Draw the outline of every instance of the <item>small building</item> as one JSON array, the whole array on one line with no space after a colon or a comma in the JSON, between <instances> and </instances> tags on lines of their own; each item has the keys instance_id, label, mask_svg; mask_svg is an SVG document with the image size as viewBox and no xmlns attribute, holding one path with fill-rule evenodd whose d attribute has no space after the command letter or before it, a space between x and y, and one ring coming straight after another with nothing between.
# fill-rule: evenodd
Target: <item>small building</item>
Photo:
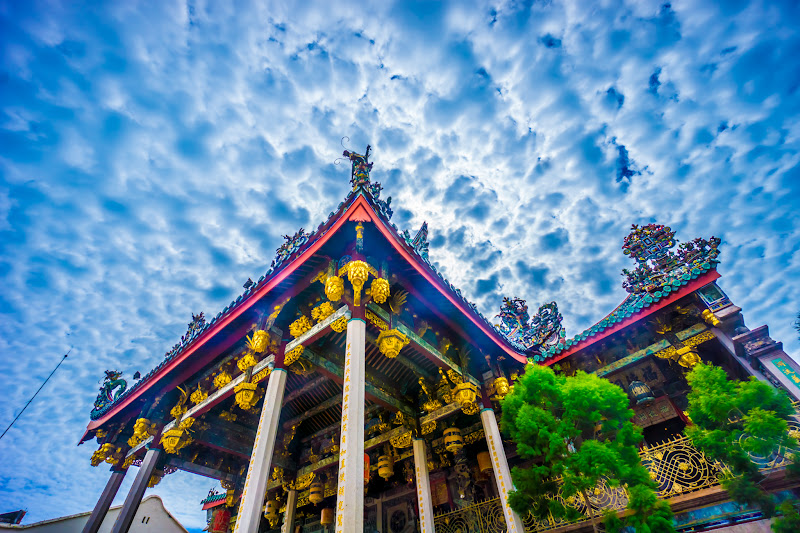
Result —
<instances>
[{"instance_id":1,"label":"small building","mask_svg":"<svg viewBox=\"0 0 800 533\"><path fill-rule=\"evenodd\" d=\"M156 495L150 495L143 499L136 513L132 524L129 530L132 533L189 533L172 514L165 507L160 497ZM11 530L29 533L82 533L90 517L90 512L76 514L42 521L25 525L12 525L0 523L0 531ZM98 531L102 533L110 533L122 506L117 506L109 509Z\"/></svg>"}]
</instances>

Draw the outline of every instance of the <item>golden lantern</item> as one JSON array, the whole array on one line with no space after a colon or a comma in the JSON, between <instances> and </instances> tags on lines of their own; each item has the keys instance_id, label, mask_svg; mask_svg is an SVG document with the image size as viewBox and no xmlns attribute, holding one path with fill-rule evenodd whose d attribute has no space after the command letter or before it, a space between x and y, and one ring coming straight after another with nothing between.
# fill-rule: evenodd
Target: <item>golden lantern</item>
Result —
<instances>
[{"instance_id":1,"label":"golden lantern","mask_svg":"<svg viewBox=\"0 0 800 533\"><path fill-rule=\"evenodd\" d=\"M256 395L257 384L248 382L242 382L234 387L235 397L236 404L243 410L249 410L257 403L258 399Z\"/></svg>"},{"instance_id":2,"label":"golden lantern","mask_svg":"<svg viewBox=\"0 0 800 533\"><path fill-rule=\"evenodd\" d=\"M466 406L475 402L477 395L477 387L471 383L468 382L464 383L458 383L454 390L453 397L463 408Z\"/></svg>"},{"instance_id":3,"label":"golden lantern","mask_svg":"<svg viewBox=\"0 0 800 533\"><path fill-rule=\"evenodd\" d=\"M312 504L317 505L323 501L324 497L324 487L322 481L315 481L310 485L310 489L309 500Z\"/></svg>"},{"instance_id":4,"label":"golden lantern","mask_svg":"<svg viewBox=\"0 0 800 533\"><path fill-rule=\"evenodd\" d=\"M329 525L333 524L333 520L334 516L332 508L325 508L321 510L320 525Z\"/></svg>"},{"instance_id":5,"label":"golden lantern","mask_svg":"<svg viewBox=\"0 0 800 533\"><path fill-rule=\"evenodd\" d=\"M482 451L477 456L477 460L479 469L482 474L485 474L493 469L490 455L488 451Z\"/></svg>"},{"instance_id":6,"label":"golden lantern","mask_svg":"<svg viewBox=\"0 0 800 533\"><path fill-rule=\"evenodd\" d=\"M379 476L388 481L388 479L394 474L393 466L391 458L387 455L380 455L378 461L378 472Z\"/></svg>"},{"instance_id":7,"label":"golden lantern","mask_svg":"<svg viewBox=\"0 0 800 533\"><path fill-rule=\"evenodd\" d=\"M395 329L381 331L377 339L379 350L386 358L396 358L404 346L405 346L410 342L407 336Z\"/></svg>"},{"instance_id":8,"label":"golden lantern","mask_svg":"<svg viewBox=\"0 0 800 533\"><path fill-rule=\"evenodd\" d=\"M451 453L455 453L463 448L464 444L460 429L456 427L445 429L443 433L444 437L445 449Z\"/></svg>"},{"instance_id":9,"label":"golden lantern","mask_svg":"<svg viewBox=\"0 0 800 533\"><path fill-rule=\"evenodd\" d=\"M174 454L192 442L190 427L194 424L195 419L192 417L187 417L180 422L177 426L163 433L162 437L160 441L166 453Z\"/></svg>"}]
</instances>

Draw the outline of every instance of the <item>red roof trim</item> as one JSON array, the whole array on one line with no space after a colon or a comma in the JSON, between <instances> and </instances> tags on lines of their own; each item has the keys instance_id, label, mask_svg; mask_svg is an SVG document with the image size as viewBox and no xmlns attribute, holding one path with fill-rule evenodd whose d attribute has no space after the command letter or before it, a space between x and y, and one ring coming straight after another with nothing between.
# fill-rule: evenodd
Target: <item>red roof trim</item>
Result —
<instances>
[{"instance_id":1,"label":"red roof trim","mask_svg":"<svg viewBox=\"0 0 800 533\"><path fill-rule=\"evenodd\" d=\"M227 326L251 307L291 274L329 240L332 235L347 221L347 217L341 216L324 235L319 238L293 261L286 265L284 269L230 312L230 314L219 321L211 328L207 330L184 352L168 364L133 395L127 398L100 418L90 423L87 428L88 432L98 428L129 405L143 393L152 387L159 377L173 370L205 344L210 339L218 334ZM350 211L358 202L358 200L346 210Z\"/></svg>"},{"instance_id":2,"label":"red roof trim","mask_svg":"<svg viewBox=\"0 0 800 533\"><path fill-rule=\"evenodd\" d=\"M673 303L683 297L714 281L721 276L713 269L689 282L679 290L660 300L656 303L633 314L625 320L616 324L615 325L572 346L566 351L561 353L546 361L539 363L545 366L549 366L594 344L622 330L630 325L655 312Z\"/></svg>"}]
</instances>

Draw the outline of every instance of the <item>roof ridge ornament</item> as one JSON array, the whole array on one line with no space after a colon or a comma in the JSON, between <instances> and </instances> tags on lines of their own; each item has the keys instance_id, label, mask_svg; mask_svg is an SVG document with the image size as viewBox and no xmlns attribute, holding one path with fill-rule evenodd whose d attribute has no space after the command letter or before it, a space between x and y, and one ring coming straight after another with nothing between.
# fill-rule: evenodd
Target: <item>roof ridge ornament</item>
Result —
<instances>
[{"instance_id":1,"label":"roof ridge ornament","mask_svg":"<svg viewBox=\"0 0 800 533\"><path fill-rule=\"evenodd\" d=\"M541 305L532 319L528 312L528 307L525 300L517 297L512 298L504 297L500 313L495 316L500 317L501 322L497 327L498 331L513 343L519 346L528 354L538 354L549 347L556 344L565 337L565 331L561 323L563 318L555 301Z\"/></svg>"},{"instance_id":2,"label":"roof ridge ornament","mask_svg":"<svg viewBox=\"0 0 800 533\"><path fill-rule=\"evenodd\" d=\"M367 145L366 150L364 155L344 149L343 156L348 158L351 162L351 176L350 181L353 186L353 190L370 185L370 179L369 174L374 163L369 162L369 158L371 146ZM377 184L379 188L381 184Z\"/></svg>"},{"instance_id":3,"label":"roof ridge ornament","mask_svg":"<svg viewBox=\"0 0 800 533\"><path fill-rule=\"evenodd\" d=\"M676 252L672 251L678 241L675 237L675 232L668 226L652 223L640 227L636 224L632 224L630 234L625 237L622 248L624 254L630 256L638 262L633 272L623 268L622 273L626 278L622 285L630 294L637 295L658 292L667 285L675 286L688 279L692 271L706 265L712 266L718 263L720 239L712 236L709 240L702 238L679 244Z\"/></svg>"}]
</instances>

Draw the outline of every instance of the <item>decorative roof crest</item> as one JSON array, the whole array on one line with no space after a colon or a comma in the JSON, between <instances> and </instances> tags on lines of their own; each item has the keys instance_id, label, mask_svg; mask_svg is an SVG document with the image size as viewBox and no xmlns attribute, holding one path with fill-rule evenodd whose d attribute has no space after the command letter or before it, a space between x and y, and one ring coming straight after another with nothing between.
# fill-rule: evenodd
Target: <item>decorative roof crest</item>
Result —
<instances>
[{"instance_id":1,"label":"decorative roof crest","mask_svg":"<svg viewBox=\"0 0 800 533\"><path fill-rule=\"evenodd\" d=\"M496 328L511 342L518 345L525 351L531 353L539 353L549 346L554 345L566 335L561 323L563 318L559 311L556 303L552 302L541 305L532 320L529 316L526 300L516 298L504 298L500 312L497 316L501 318L501 322Z\"/></svg>"},{"instance_id":2,"label":"decorative roof crest","mask_svg":"<svg viewBox=\"0 0 800 533\"><path fill-rule=\"evenodd\" d=\"M656 292L667 284L679 283L689 275L691 271L706 264L710 266L718 263L720 238L714 237L709 239L697 238L691 241L679 244L676 252L672 251L678 241L670 227L652 223L644 226L632 225L630 234L625 238L622 248L624 254L630 256L638 262L633 272L623 268L623 274L626 278L622 285L628 292L635 295Z\"/></svg>"},{"instance_id":3,"label":"decorative roof crest","mask_svg":"<svg viewBox=\"0 0 800 533\"><path fill-rule=\"evenodd\" d=\"M351 162L351 176L350 180L354 190L360 187L364 187L370 184L370 179L369 174L374 164L368 161L371 149L371 146L367 145L366 150L364 155L359 154L348 150L344 150L343 156L348 158ZM381 185L378 184L379 190Z\"/></svg>"}]
</instances>

